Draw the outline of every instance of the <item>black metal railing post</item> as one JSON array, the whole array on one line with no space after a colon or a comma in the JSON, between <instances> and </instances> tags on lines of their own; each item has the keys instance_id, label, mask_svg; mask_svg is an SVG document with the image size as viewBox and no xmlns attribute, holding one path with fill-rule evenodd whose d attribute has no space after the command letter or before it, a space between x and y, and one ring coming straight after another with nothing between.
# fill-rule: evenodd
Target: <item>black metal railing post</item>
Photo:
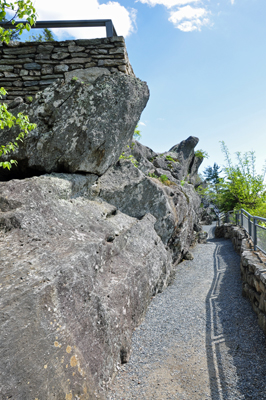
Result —
<instances>
[{"instance_id":1,"label":"black metal railing post","mask_svg":"<svg viewBox=\"0 0 266 400\"><path fill-rule=\"evenodd\" d=\"M251 235L251 219L249 214L248 216L248 231L250 237Z\"/></svg>"},{"instance_id":2,"label":"black metal railing post","mask_svg":"<svg viewBox=\"0 0 266 400\"><path fill-rule=\"evenodd\" d=\"M256 252L257 248L257 220L254 216L253 221L254 219L254 236L253 240L254 244L254 249Z\"/></svg>"},{"instance_id":3,"label":"black metal railing post","mask_svg":"<svg viewBox=\"0 0 266 400\"><path fill-rule=\"evenodd\" d=\"M240 221L241 225L240 225L242 228L243 224L243 213L241 208L240 213L241 211L240 217Z\"/></svg>"}]
</instances>

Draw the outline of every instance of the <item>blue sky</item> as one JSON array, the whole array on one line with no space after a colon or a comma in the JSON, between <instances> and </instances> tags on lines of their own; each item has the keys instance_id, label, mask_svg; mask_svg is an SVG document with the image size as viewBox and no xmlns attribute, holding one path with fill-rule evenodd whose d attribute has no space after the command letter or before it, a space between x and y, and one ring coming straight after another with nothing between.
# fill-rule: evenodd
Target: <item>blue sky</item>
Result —
<instances>
[{"instance_id":1,"label":"blue sky","mask_svg":"<svg viewBox=\"0 0 266 400\"><path fill-rule=\"evenodd\" d=\"M265 49L266 39L266 0L138 0L122 0L111 2L100 0L76 0L75 4L61 0L36 0L34 3L39 15L38 20L112 18L119 35L125 36L130 61L137 77L147 82L151 93L149 102L141 117L140 127L142 135L141 142L159 152L163 152L191 135L199 137L200 141L197 147L208 152L210 158L204 161L203 168L216 162L220 165L224 165L224 158L221 152L219 141L224 140L232 154L237 151L243 152L254 150L257 157L258 172L260 172L266 158L266 53ZM94 37L104 36L104 30L82 29L72 30L55 30L58 39Z\"/></svg>"}]
</instances>

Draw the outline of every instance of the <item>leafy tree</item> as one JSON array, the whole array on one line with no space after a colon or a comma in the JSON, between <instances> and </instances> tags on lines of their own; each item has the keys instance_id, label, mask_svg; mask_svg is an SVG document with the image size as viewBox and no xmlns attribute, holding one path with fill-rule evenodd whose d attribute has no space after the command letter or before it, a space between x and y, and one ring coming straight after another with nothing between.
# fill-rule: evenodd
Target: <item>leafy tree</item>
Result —
<instances>
[{"instance_id":1,"label":"leafy tree","mask_svg":"<svg viewBox=\"0 0 266 400\"><path fill-rule=\"evenodd\" d=\"M30 42L34 41L41 42L53 41L55 40L52 32L48 28L44 28L42 34L29 36L28 40L26 40Z\"/></svg>"},{"instance_id":2,"label":"leafy tree","mask_svg":"<svg viewBox=\"0 0 266 400\"><path fill-rule=\"evenodd\" d=\"M209 166L204 169L203 174L207 182L209 182L213 184L219 184L220 180L219 174L221 173L220 168L217 163L214 163L213 167Z\"/></svg>"},{"instance_id":3,"label":"leafy tree","mask_svg":"<svg viewBox=\"0 0 266 400\"><path fill-rule=\"evenodd\" d=\"M264 213L266 212L266 188L264 184L264 174L257 174L255 168L256 157L253 151L246 152L243 155L239 152L236 153L237 159L237 164L233 165L228 148L227 147L224 142L221 142L221 149L225 156L226 164L227 164L223 169L225 177L221 185L220 191L218 195L218 201L222 210L227 211L235 209L243 208L252 213L256 210L259 210Z\"/></svg>"},{"instance_id":4,"label":"leafy tree","mask_svg":"<svg viewBox=\"0 0 266 400\"><path fill-rule=\"evenodd\" d=\"M37 13L30 0L18 0L12 3L5 0L0 0L0 21L2 21L2 25L0 28L0 41L3 42L9 43L14 34L22 34L25 29L29 31L31 27L36 21ZM14 151L18 145L18 141L22 141L26 134L37 126L29 122L29 117L20 112L16 117L9 112L5 103L2 104L0 104L0 128L2 129L6 128L19 127L20 133L16 136L15 141L5 144L0 145L0 158L3 154L6 155ZM9 21L16 27L13 29L5 29L5 24L7 11L11 11L13 15ZM0 162L0 167L11 169L12 164L16 164L16 161L12 160ZM15 25L15 18L23 19L22 18L26 17L27 24L19 23ZM0 99L8 93L6 91L2 86L0 89Z\"/></svg>"},{"instance_id":5,"label":"leafy tree","mask_svg":"<svg viewBox=\"0 0 266 400\"><path fill-rule=\"evenodd\" d=\"M15 41L20 41L19 33L17 31L13 30L12 29L10 40ZM6 20L8 19L4 17L5 18L2 18L0 23L2 23L2 24L10 21Z\"/></svg>"}]
</instances>

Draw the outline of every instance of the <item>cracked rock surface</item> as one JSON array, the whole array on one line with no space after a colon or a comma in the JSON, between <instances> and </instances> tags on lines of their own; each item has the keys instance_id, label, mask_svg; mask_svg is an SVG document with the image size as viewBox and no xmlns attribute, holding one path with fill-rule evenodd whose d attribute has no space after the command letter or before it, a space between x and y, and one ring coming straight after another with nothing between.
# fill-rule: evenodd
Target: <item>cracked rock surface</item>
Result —
<instances>
[{"instance_id":1,"label":"cracked rock surface","mask_svg":"<svg viewBox=\"0 0 266 400\"><path fill-rule=\"evenodd\" d=\"M103 390L120 364L126 362L129 357L132 331L141 321L152 296L168 284L172 273L171 257L154 229L155 218L149 213L140 220L127 216L105 202L89 201L84 194L97 177L62 174L52 174L18 181L14 180L1 184L0 209L0 251L1 257L0 280L1 305L0 310L1 330L0 353L0 392L3 399L12 397L18 400L37 398L41 400L77 398L84 399L104 398Z\"/></svg>"},{"instance_id":2,"label":"cracked rock surface","mask_svg":"<svg viewBox=\"0 0 266 400\"><path fill-rule=\"evenodd\" d=\"M17 172L23 173L28 170L44 172L86 172L101 175L113 164L117 161L123 149L129 142L132 137L137 123L149 97L149 91L146 83L141 81L135 77L119 73L109 75L103 75L99 77L92 83L84 83L78 80L72 80L67 83L63 81L55 83L38 94L31 105L23 104L12 110L13 115L22 111L29 115L30 121L37 123L37 128L30 132L23 142L11 157L19 162ZM14 130L6 130L0 133L1 143L7 143L14 140ZM5 170L1 170L0 175L6 175ZM17 170L12 169L12 173Z\"/></svg>"}]
</instances>

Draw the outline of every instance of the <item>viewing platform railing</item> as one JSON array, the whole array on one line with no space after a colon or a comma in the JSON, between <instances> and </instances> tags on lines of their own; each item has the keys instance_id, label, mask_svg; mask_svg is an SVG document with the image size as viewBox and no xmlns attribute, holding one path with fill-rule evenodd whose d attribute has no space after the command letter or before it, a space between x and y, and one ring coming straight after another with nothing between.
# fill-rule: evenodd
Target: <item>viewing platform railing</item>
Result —
<instances>
[{"instance_id":1,"label":"viewing platform railing","mask_svg":"<svg viewBox=\"0 0 266 400\"><path fill-rule=\"evenodd\" d=\"M261 250L266 255L266 218L264 218L252 215L245 210L241 209L236 211L230 211L224 214L223 212L218 214L218 221L219 227L223 223L231 223L239 226L243 228L249 235L253 242L254 246L254 250Z\"/></svg>"},{"instance_id":2,"label":"viewing platform railing","mask_svg":"<svg viewBox=\"0 0 266 400\"><path fill-rule=\"evenodd\" d=\"M106 27L106 34L108 38L115 36L117 36L117 34L111 19L103 19L99 20L69 20L41 21L37 21L30 29L57 28L67 28L88 27ZM16 25L19 23L27 24L27 21L15 21L15 25L10 22L6 22L6 23L2 21L0 24L3 28L8 29L15 29Z\"/></svg>"}]
</instances>

